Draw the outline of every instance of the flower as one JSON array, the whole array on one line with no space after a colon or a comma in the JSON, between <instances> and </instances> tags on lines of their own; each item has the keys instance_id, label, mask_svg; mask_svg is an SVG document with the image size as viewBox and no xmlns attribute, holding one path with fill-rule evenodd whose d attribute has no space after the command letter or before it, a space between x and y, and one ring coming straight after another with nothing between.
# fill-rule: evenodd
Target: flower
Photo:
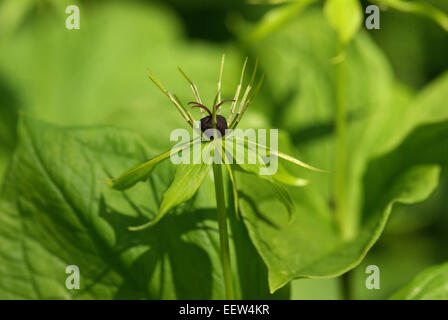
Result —
<instances>
[{"instance_id":1,"label":"flower","mask_svg":"<svg viewBox=\"0 0 448 320\"><path fill-rule=\"evenodd\" d=\"M176 96L168 91L149 69L150 78L169 99L175 106L190 127L197 131L196 123L200 123L200 136L185 143L181 144L166 152L130 169L117 178L109 179L109 185L113 188L119 190L126 190L141 181L145 181L157 164L173 155L186 153L190 160L190 151L193 151L193 156L212 155L214 162L223 164L226 168L233 187L234 209L238 218L238 197L237 186L234 174L234 169L251 173L270 182L289 212L290 218L294 210L294 203L287 190L282 184L297 186L305 186L309 181L294 176L287 172L285 168L278 163L278 170L267 175L261 171L268 169L268 163L271 158L280 158L296 165L317 171L325 171L313 167L291 156L247 138L241 130L235 130L238 124L259 90L263 81L263 75L255 87L253 87L257 71L258 61L256 63L250 79L237 109L237 105L241 92L247 61L247 57L243 65L239 82L233 99L221 100L221 81L224 63L224 56L223 54L218 82L218 89L214 101L214 106L210 109L202 103L196 86L182 69L178 68L190 85L196 100L188 103L194 108L200 108L203 117L197 122ZM171 209L179 204L188 200L195 194L211 169L212 163L201 159L200 163L181 163L177 165L176 173L173 181L165 192L158 212L155 218L142 226L130 227L131 230L139 230L154 225ZM232 102L228 118L230 122L223 116L219 114L221 105L228 102ZM235 158L243 160L234 162ZM245 159L245 154L247 154L247 163Z\"/></svg>"}]
</instances>

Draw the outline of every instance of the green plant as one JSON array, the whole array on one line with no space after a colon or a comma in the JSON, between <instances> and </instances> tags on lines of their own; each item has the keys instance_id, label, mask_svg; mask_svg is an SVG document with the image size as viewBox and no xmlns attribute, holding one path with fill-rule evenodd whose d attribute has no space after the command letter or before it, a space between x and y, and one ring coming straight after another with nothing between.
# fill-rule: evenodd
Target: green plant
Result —
<instances>
[{"instance_id":1,"label":"green plant","mask_svg":"<svg viewBox=\"0 0 448 320\"><path fill-rule=\"evenodd\" d=\"M287 173L285 169L276 172L271 175L264 175L260 172L260 168L266 168L267 162L271 160L262 156L259 147L274 156L311 170L321 171L293 157L258 143L250 138L246 141L243 133L233 131L236 127L261 86L263 80L263 76L251 95L251 92L255 79L258 62L256 64L248 85L244 93L237 112L235 113L244 76L247 58L243 66L239 83L236 90L234 99L226 101L232 102L229 118L229 132L227 128L226 118L218 114L219 108L226 100L221 101L221 81L224 63L223 54L218 82L218 89L211 112L207 107L203 105L196 86L183 71L179 69L190 84L197 101L190 104L207 111L209 115L201 119L200 130L204 133L202 137L194 139L156 157L127 171L117 178L110 181L111 187L120 190L126 190L141 181L146 181L153 170L161 161L165 160L171 155L188 151L188 157L192 152L194 160L197 151L200 155L212 153L213 165L201 158L200 163L192 162L189 157L187 162L178 165L175 177L171 185L165 192L156 217L142 226L129 228L133 230L141 230L154 225L170 210L176 206L192 198L203 182L209 171L213 167L214 184L220 239L221 260L227 299L235 299L230 260L229 242L222 171L222 164L226 167L233 188L234 206L235 213L238 217L238 191L232 168L248 172L271 183L278 193L279 198L284 204L291 216L294 210L294 203L287 190L282 187L279 182L297 186L301 186L307 183L304 179L296 178ZM195 129L195 122L191 114L182 104L176 96L167 91L160 81L149 71L151 79L176 107L189 125ZM244 162L234 162L240 155ZM213 133L207 133L207 129L214 128ZM249 159L253 156L256 160L253 164ZM205 126L210 120L212 125ZM200 148L193 148L199 144Z\"/></svg>"},{"instance_id":2,"label":"green plant","mask_svg":"<svg viewBox=\"0 0 448 320\"><path fill-rule=\"evenodd\" d=\"M169 7L133 3L99 2L85 7L81 30L69 34L52 15L32 10L26 24L16 23L17 29L10 37L0 37L0 74L0 97L2 104L0 123L0 171L5 172L0 193L0 297L26 299L218 299L225 296L213 175L207 173L196 193L187 201L175 206L150 229L130 232L129 227L142 225L154 219L177 171L168 161L160 162L145 181L120 193L108 187L104 179L119 176L124 169L156 157L170 148L169 131L186 124L175 108L166 108L165 97L145 80L144 69L155 61L154 70L182 99L191 93L173 76L177 61L182 61L186 70L195 70L195 81L206 98L216 96L217 57L225 50L229 63L222 83L223 97L234 97L233 87L240 79L239 61L247 55L261 58L259 68L267 75L257 97L257 107L246 113L239 127L280 128L279 145L290 155L329 170L328 174L315 174L286 161L283 167L294 182L297 176L310 181L306 188L284 186L295 205L293 219L270 182L241 169L231 171L238 186L239 222L234 214L227 214L230 262L235 298L255 299L328 297L341 298L341 276L351 279L345 295L355 298L387 298L426 267L446 261L444 241L435 242L414 231L396 244L397 233L434 223L433 208L406 205L427 199L439 184L439 173L447 164L447 107L448 78L446 72L427 77L424 88L407 88L397 78L395 68L385 54L384 44L373 42L371 34L346 19L346 29L338 24L341 8L323 10L316 1L302 1L269 10L274 20L262 19L251 28L230 19L236 37L223 44L187 38L183 24ZM445 298L445 266L424 273L395 298ZM380 261L383 285L378 292L361 295L355 286L364 286L366 265ZM81 290L66 289L66 266L76 264L81 269ZM227 212L235 209L233 181L228 174L222 176ZM442 211L446 212L445 189L438 189ZM400 58L407 69L420 75L413 63ZM376 253L392 243L385 258ZM412 295L413 288L424 288L424 294ZM24 110L16 125L15 109ZM303 278L335 278L323 281ZM387 27L380 34L391 35ZM423 57L434 57L422 50Z\"/></svg>"}]
</instances>

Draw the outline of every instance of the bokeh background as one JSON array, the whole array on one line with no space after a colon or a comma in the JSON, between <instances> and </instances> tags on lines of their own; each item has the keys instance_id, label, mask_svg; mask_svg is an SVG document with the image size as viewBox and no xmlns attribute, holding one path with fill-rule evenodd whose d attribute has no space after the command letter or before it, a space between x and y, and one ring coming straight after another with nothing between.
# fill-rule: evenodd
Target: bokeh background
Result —
<instances>
[{"instance_id":1,"label":"bokeh background","mask_svg":"<svg viewBox=\"0 0 448 320\"><path fill-rule=\"evenodd\" d=\"M153 149L163 151L169 145L168 136L172 128L185 125L176 111L145 76L146 68L150 67L170 89L186 99L192 98L187 85L175 69L179 64L193 77L207 101L213 99L221 54L228 54L223 87L225 96L231 96L244 56L255 57L264 49L255 46L247 38L256 25L275 6L267 4L248 4L237 0L221 1L199 0L119 1L3 0L0 3L0 175L4 173L13 153L16 142L16 127L19 111L56 124L76 126L109 125L133 129L146 137L161 137L150 141ZM411 280L426 267L448 260L448 171L444 168L438 189L424 202L413 206L400 205L396 207L383 235L360 265L352 271L354 298L363 299L386 298ZM394 88L408 99L448 69L448 32L429 19L392 10L383 10L381 14L381 30L361 31L374 45L387 62L394 76ZM277 119L285 116L280 109L289 101L274 100L283 91L284 81L291 81L291 74L267 74L267 81L245 121L244 126L262 127L284 123L286 130L292 131L288 124ZM324 280L294 280L291 286L293 299L340 299L340 279ZM364 268L371 263L381 267L381 290L366 290ZM65 25L65 6L76 3L81 9L81 30L66 30ZM317 12L322 10L318 2L285 24L305 21L314 27L322 23ZM266 59L274 59L270 52L282 59L294 59L293 55L286 52L293 43L266 49ZM322 49L318 37L311 37L316 42L313 46L316 56L326 49L326 35L322 35ZM432 0L441 9L448 13L448 2ZM313 30L303 30L303 33L320 32ZM312 100L307 107L313 109ZM276 101L275 110L272 101Z\"/></svg>"}]
</instances>

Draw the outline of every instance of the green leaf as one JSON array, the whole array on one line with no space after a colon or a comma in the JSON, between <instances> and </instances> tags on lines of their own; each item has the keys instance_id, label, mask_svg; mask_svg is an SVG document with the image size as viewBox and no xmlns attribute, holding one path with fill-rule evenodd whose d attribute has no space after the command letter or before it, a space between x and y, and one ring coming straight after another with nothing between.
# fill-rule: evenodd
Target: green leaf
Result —
<instances>
[{"instance_id":1,"label":"green leaf","mask_svg":"<svg viewBox=\"0 0 448 320\"><path fill-rule=\"evenodd\" d=\"M109 181L110 186L115 189L120 190L125 190L133 186L138 182L146 180L153 170L157 164L166 159L170 157L171 154L180 152L190 147L194 142L190 142L157 156L154 158L142 164L137 165L131 169L125 172L120 176Z\"/></svg>"},{"instance_id":2,"label":"green leaf","mask_svg":"<svg viewBox=\"0 0 448 320\"><path fill-rule=\"evenodd\" d=\"M234 137L237 141L237 143L246 144L248 149L249 148L253 150L258 150L256 149L260 148L267 151L272 155L279 157L294 164L310 170L316 171L325 172L325 170L319 169L307 164L302 161L295 158L294 157L270 148L266 146L262 145L250 140L245 140L239 137Z\"/></svg>"},{"instance_id":3,"label":"green leaf","mask_svg":"<svg viewBox=\"0 0 448 320\"><path fill-rule=\"evenodd\" d=\"M142 164L140 164L125 172L117 178L114 178L109 181L108 182L111 187L118 190L125 190L133 186L138 182L146 180L157 164L166 159L170 156L170 150Z\"/></svg>"},{"instance_id":4,"label":"green leaf","mask_svg":"<svg viewBox=\"0 0 448 320\"><path fill-rule=\"evenodd\" d=\"M392 203L397 202L413 203L425 199L437 185L439 170L429 167L422 167L408 172L397 178L392 187L394 190L374 212L374 214L369 214L362 228L355 238L350 241L344 241L338 233L333 224L331 214L319 198L311 192L309 188L290 190L296 204L296 210L295 219L285 228L284 208L275 201L277 194L250 176L241 177L242 183L241 187L246 196L241 201L241 211L253 241L268 267L270 287L272 292L280 288L294 278L324 278L338 276L359 264L367 252L378 238L382 231L392 208ZM416 188L409 188L410 181L416 184Z\"/></svg>"},{"instance_id":5,"label":"green leaf","mask_svg":"<svg viewBox=\"0 0 448 320\"><path fill-rule=\"evenodd\" d=\"M273 178L277 181L284 184L292 186L300 187L305 186L309 183L309 180L303 179L304 178L299 178L293 175L288 171L286 169L281 163L279 163L277 172L273 175Z\"/></svg>"},{"instance_id":6,"label":"green leaf","mask_svg":"<svg viewBox=\"0 0 448 320\"><path fill-rule=\"evenodd\" d=\"M132 230L140 230L154 225L162 219L167 212L176 206L192 198L202 184L207 175L210 171L211 165L202 161L198 164L191 163L185 164L182 163L177 165L175 176L173 181L163 195L162 201L159 209L154 219L143 225L129 228ZM192 147L193 153L198 152L200 156L203 152L210 152L209 150L214 147L214 143L202 143L199 148L194 148L194 144ZM195 159L195 155L193 154L193 159Z\"/></svg>"},{"instance_id":7,"label":"green leaf","mask_svg":"<svg viewBox=\"0 0 448 320\"><path fill-rule=\"evenodd\" d=\"M347 43L355 36L359 29L361 25L363 16L362 8L358 0L326 0L324 8L324 12L328 21L337 32L340 40L343 43Z\"/></svg>"},{"instance_id":8,"label":"green leaf","mask_svg":"<svg viewBox=\"0 0 448 320\"><path fill-rule=\"evenodd\" d=\"M287 189L278 183L277 184L275 181L267 180L270 181L273 188L276 191L277 195L287 210L289 217L288 216L289 220L288 223L290 223L292 219L296 209L294 201L291 196Z\"/></svg>"},{"instance_id":9,"label":"green leaf","mask_svg":"<svg viewBox=\"0 0 448 320\"><path fill-rule=\"evenodd\" d=\"M273 292L295 278L325 278L338 276L358 265L380 236L395 202L413 203L424 200L437 187L439 176L439 165L447 163L447 132L448 110L446 106L448 87L448 74L443 75L415 98L397 90L390 69L383 55L364 33L360 33L346 50L347 139L346 202L352 236L349 240L342 239L335 224L333 203L334 163L334 67L331 61L337 44L319 11L311 11L283 30L260 41L253 49L259 57L268 82L269 92L265 97L274 108L264 110L273 120L273 127L278 127L289 133L279 144L281 151L330 171L324 175L292 166L287 168L311 182L304 188L288 188L296 205L296 214L291 224L286 224L287 212L278 201L276 191L250 175L238 173L240 195L240 211L253 242L268 267L270 287Z\"/></svg>"},{"instance_id":10,"label":"green leaf","mask_svg":"<svg viewBox=\"0 0 448 320\"><path fill-rule=\"evenodd\" d=\"M108 128L80 128L66 129L22 116L19 127L19 142L0 194L0 297L4 299L222 299L225 293L221 268L216 210L201 199L213 197L213 188L200 188L197 196L185 206L179 207L149 230L131 232L127 228L153 218L158 209L164 191L169 185L175 170L171 163L165 162L157 166L146 183L140 183L125 192L119 192L110 188L103 180L121 172L125 168L156 155L139 136L127 131ZM268 293L266 268L248 238L245 228L230 215L231 245L231 255L237 298L256 299L288 298L288 289L275 296ZM81 274L79 291L66 288L66 268L70 265L78 265Z\"/></svg>"},{"instance_id":11,"label":"green leaf","mask_svg":"<svg viewBox=\"0 0 448 320\"><path fill-rule=\"evenodd\" d=\"M271 174L262 174L262 170L268 168L266 161L258 151L258 150L251 141L247 141L236 139L235 141L234 156L235 167L243 171L251 173L260 179L268 181L271 189L275 190L279 200L286 207L290 220L295 212L295 205L287 189L277 182L283 182L280 180L288 180L290 183L293 178L295 181L297 187L297 182L299 178L292 177L289 173L285 176L285 170ZM253 164L253 160L255 160Z\"/></svg>"},{"instance_id":12,"label":"green leaf","mask_svg":"<svg viewBox=\"0 0 448 320\"><path fill-rule=\"evenodd\" d=\"M427 269L418 275L411 283L400 290L391 297L391 299L396 300L448 300L448 263L444 263Z\"/></svg>"}]
</instances>

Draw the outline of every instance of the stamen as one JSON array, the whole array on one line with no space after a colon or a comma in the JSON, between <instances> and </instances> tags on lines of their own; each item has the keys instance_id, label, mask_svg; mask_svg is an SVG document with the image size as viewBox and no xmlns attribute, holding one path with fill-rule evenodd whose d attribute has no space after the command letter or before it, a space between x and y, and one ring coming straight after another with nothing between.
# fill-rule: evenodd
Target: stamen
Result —
<instances>
[{"instance_id":1,"label":"stamen","mask_svg":"<svg viewBox=\"0 0 448 320\"><path fill-rule=\"evenodd\" d=\"M242 118L249 105L253 100L257 94L263 82L264 78L264 74L263 74L260 79L253 93L246 103L244 107L242 108L241 112L238 112L234 119L231 123L229 127L230 129L234 129Z\"/></svg>"},{"instance_id":2,"label":"stamen","mask_svg":"<svg viewBox=\"0 0 448 320\"><path fill-rule=\"evenodd\" d=\"M190 102L187 104L191 105L189 104L193 104L195 105L191 107L194 108L201 108L199 109L203 110L207 111L210 116L212 116L212 112L205 106L200 103L196 102Z\"/></svg>"},{"instance_id":3,"label":"stamen","mask_svg":"<svg viewBox=\"0 0 448 320\"><path fill-rule=\"evenodd\" d=\"M163 85L152 72L149 68L147 70L150 78L153 82L170 100L176 107L181 114L182 116L187 122L190 126L193 126L194 119L188 110L185 109L180 102L181 101L175 98L178 98L174 96L168 91L166 89Z\"/></svg>"},{"instance_id":4,"label":"stamen","mask_svg":"<svg viewBox=\"0 0 448 320\"><path fill-rule=\"evenodd\" d=\"M196 100L200 103L202 104L201 97L200 99L199 93L197 87L193 82L179 66L178 69L180 72L189 83L194 95ZM201 114L203 112L202 108L201 110Z\"/></svg>"},{"instance_id":5,"label":"stamen","mask_svg":"<svg viewBox=\"0 0 448 320\"><path fill-rule=\"evenodd\" d=\"M221 102L214 106L214 110L217 111L221 105L227 102L232 102L235 100L233 99L226 99L222 101Z\"/></svg>"},{"instance_id":6,"label":"stamen","mask_svg":"<svg viewBox=\"0 0 448 320\"><path fill-rule=\"evenodd\" d=\"M255 63L255 66L252 74L251 79L246 89L240 104L238 111L238 113L241 113L243 108L245 105L246 100L252 88L255 78L258 67L258 58Z\"/></svg>"},{"instance_id":7,"label":"stamen","mask_svg":"<svg viewBox=\"0 0 448 320\"><path fill-rule=\"evenodd\" d=\"M248 59L248 57L247 56L244 62L243 67L241 72L240 81L237 87L234 98L234 101L231 107L231 110L228 119L231 120L235 111L235 109L240 93L243 81L245 70Z\"/></svg>"},{"instance_id":8,"label":"stamen","mask_svg":"<svg viewBox=\"0 0 448 320\"><path fill-rule=\"evenodd\" d=\"M218 83L217 94L215 97L213 104L220 103L221 101L221 86L223 70L225 58L225 54L223 54L221 60L220 70L219 74Z\"/></svg>"}]
</instances>

